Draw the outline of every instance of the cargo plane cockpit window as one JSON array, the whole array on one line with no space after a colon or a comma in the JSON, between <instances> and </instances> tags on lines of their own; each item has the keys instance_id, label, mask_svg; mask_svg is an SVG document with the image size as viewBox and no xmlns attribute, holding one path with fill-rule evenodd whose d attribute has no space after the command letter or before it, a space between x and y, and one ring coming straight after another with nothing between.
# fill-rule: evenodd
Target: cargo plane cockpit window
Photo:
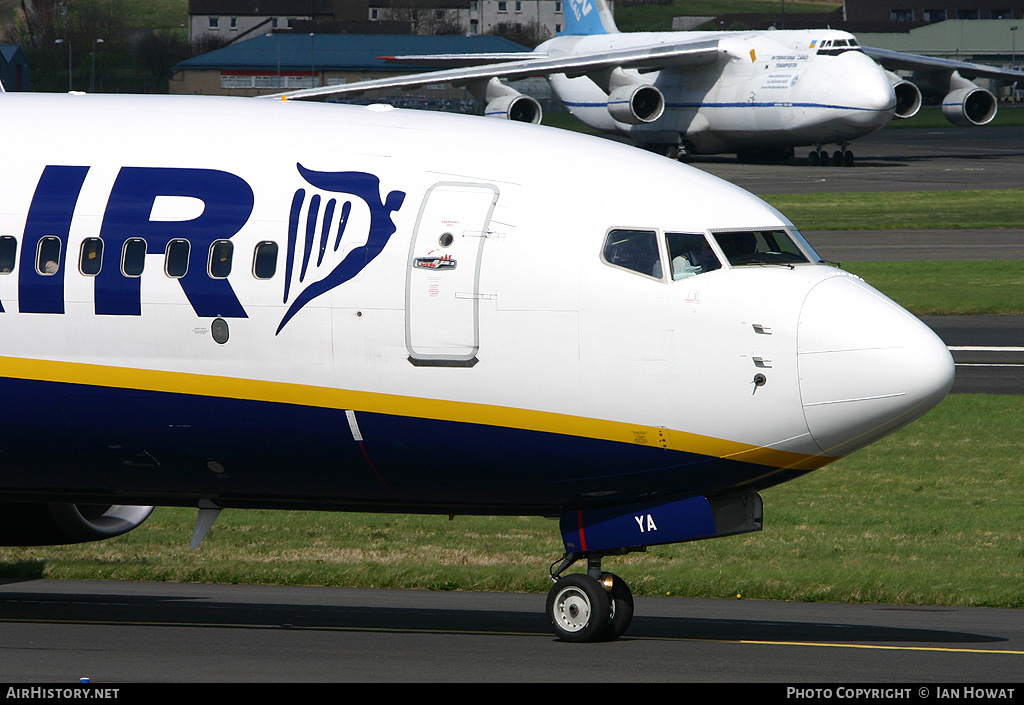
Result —
<instances>
[{"instance_id":1,"label":"cargo plane cockpit window","mask_svg":"<svg viewBox=\"0 0 1024 705\"><path fill-rule=\"evenodd\" d=\"M609 264L661 280L663 271L657 235L654 231L622 229L610 230L606 238L602 254L603 260Z\"/></svg>"},{"instance_id":2,"label":"cargo plane cockpit window","mask_svg":"<svg viewBox=\"0 0 1024 705\"><path fill-rule=\"evenodd\" d=\"M714 233L714 237L732 266L781 264L790 265L809 261L794 239L786 230L780 229L756 230L719 232Z\"/></svg>"},{"instance_id":3,"label":"cargo plane cockpit window","mask_svg":"<svg viewBox=\"0 0 1024 705\"><path fill-rule=\"evenodd\" d=\"M669 258L671 275L673 280L678 280L686 278L702 273L720 269L722 265L704 235L688 233L665 233L666 241Z\"/></svg>"}]
</instances>

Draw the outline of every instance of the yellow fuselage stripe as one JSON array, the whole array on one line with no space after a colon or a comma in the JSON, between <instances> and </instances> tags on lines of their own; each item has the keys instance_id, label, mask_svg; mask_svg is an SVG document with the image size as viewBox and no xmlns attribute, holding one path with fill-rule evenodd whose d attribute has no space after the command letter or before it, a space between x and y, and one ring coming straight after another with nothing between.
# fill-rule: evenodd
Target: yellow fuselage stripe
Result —
<instances>
[{"instance_id":1,"label":"yellow fuselage stripe","mask_svg":"<svg viewBox=\"0 0 1024 705\"><path fill-rule=\"evenodd\" d=\"M351 410L390 415L497 426L656 447L769 466L773 468L811 470L831 462L834 458L788 452L674 430L544 411L467 402L406 396L291 383L73 362L0 357L0 377L38 381L298 405L310 407Z\"/></svg>"}]
</instances>

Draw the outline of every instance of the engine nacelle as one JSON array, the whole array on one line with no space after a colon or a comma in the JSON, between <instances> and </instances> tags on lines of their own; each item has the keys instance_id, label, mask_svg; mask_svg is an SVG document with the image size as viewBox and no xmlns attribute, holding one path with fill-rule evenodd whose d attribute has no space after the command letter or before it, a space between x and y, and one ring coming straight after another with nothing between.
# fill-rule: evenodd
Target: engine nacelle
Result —
<instances>
[{"instance_id":1,"label":"engine nacelle","mask_svg":"<svg viewBox=\"0 0 1024 705\"><path fill-rule=\"evenodd\" d=\"M620 122L633 125L653 122L662 116L665 108L665 100L661 91L654 86L643 84L628 84L617 87L610 92L607 107L608 111L613 118Z\"/></svg>"},{"instance_id":2,"label":"engine nacelle","mask_svg":"<svg viewBox=\"0 0 1024 705\"><path fill-rule=\"evenodd\" d=\"M0 546L36 546L70 544L108 539L125 533L139 526L152 513L153 507L147 506L55 503L12 503L0 503Z\"/></svg>"},{"instance_id":3,"label":"engine nacelle","mask_svg":"<svg viewBox=\"0 0 1024 705\"><path fill-rule=\"evenodd\" d=\"M485 116L535 124L540 124L543 115L541 105L536 99L520 93L502 95L488 102L485 111Z\"/></svg>"},{"instance_id":4,"label":"engine nacelle","mask_svg":"<svg viewBox=\"0 0 1024 705\"><path fill-rule=\"evenodd\" d=\"M917 114L922 104L922 95L920 90L914 83L904 80L899 80L893 84L896 100L895 117L904 119L912 117Z\"/></svg>"},{"instance_id":5,"label":"engine nacelle","mask_svg":"<svg viewBox=\"0 0 1024 705\"><path fill-rule=\"evenodd\" d=\"M949 92L943 100L942 109L943 116L954 125L963 126L978 126L987 124L993 120L997 111L997 102L995 96L990 92L972 84L970 86L958 88Z\"/></svg>"}]
</instances>

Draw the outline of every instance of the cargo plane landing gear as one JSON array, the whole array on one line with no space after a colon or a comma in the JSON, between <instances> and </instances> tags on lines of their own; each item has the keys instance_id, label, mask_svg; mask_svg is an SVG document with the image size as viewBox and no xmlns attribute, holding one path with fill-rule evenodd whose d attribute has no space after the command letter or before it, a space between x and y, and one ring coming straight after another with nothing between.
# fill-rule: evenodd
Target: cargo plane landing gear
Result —
<instances>
[{"instance_id":1,"label":"cargo plane landing gear","mask_svg":"<svg viewBox=\"0 0 1024 705\"><path fill-rule=\"evenodd\" d=\"M633 596L627 584L619 576L601 571L601 555L568 553L557 569L551 573L554 584L547 596L546 612L557 637L568 642L612 641L625 633L632 619L634 608ZM582 557L588 558L588 573L561 576L562 572Z\"/></svg>"},{"instance_id":2,"label":"cargo plane landing gear","mask_svg":"<svg viewBox=\"0 0 1024 705\"><path fill-rule=\"evenodd\" d=\"M854 156L852 151L847 148L847 145L842 145L840 149L836 150L830 157L828 151L819 146L816 150L809 152L808 159L811 166L826 166L830 165L839 166L853 166L854 162Z\"/></svg>"}]
</instances>

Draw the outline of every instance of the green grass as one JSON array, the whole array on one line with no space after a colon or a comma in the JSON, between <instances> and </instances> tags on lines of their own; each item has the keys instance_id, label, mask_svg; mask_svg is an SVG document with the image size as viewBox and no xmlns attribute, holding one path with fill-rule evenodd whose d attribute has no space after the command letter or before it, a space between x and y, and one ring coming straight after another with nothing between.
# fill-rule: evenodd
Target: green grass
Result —
<instances>
[{"instance_id":1,"label":"green grass","mask_svg":"<svg viewBox=\"0 0 1024 705\"><path fill-rule=\"evenodd\" d=\"M552 127L569 130L586 134L597 135L604 135L604 132L596 128L590 126L584 123L570 113L566 112L556 112L548 111L543 114L541 124Z\"/></svg>"},{"instance_id":2,"label":"green grass","mask_svg":"<svg viewBox=\"0 0 1024 705\"><path fill-rule=\"evenodd\" d=\"M922 261L898 262L854 262L842 264L844 269L860 276L873 286L913 313L920 314L1024 314L1024 260L993 260L974 262L944 262Z\"/></svg>"},{"instance_id":3,"label":"green grass","mask_svg":"<svg viewBox=\"0 0 1024 705\"><path fill-rule=\"evenodd\" d=\"M801 230L942 229L1024 227L1024 201L1019 190L995 190L991 191L952 191L788 194L762 196L793 221ZM1024 314L1024 260L934 262L930 261L870 262L845 263L843 268L858 275L911 311L918 314ZM1024 239L1022 235L1021 248L1024 253Z\"/></svg>"},{"instance_id":4,"label":"green grass","mask_svg":"<svg viewBox=\"0 0 1024 705\"><path fill-rule=\"evenodd\" d=\"M129 26L150 29L177 29L183 25L187 28L189 19L188 10L188 0L116 0L128 21Z\"/></svg>"},{"instance_id":5,"label":"green grass","mask_svg":"<svg viewBox=\"0 0 1024 705\"><path fill-rule=\"evenodd\" d=\"M1006 228L1024 228L1024 199L1020 190L999 190L838 193L770 194L761 197L782 212L801 230L923 229Z\"/></svg>"},{"instance_id":6,"label":"green grass","mask_svg":"<svg viewBox=\"0 0 1024 705\"><path fill-rule=\"evenodd\" d=\"M624 576L637 594L713 597L941 605L1024 606L1024 534L1016 501L1024 492L1024 457L1019 440L1024 396L954 395L906 429L830 466L765 492L765 531L694 543L652 547L647 552L606 559L606 568ZM59 578L310 585L447 590L494 590L540 592L548 589L547 567L562 554L556 521L524 517L455 517L255 511L226 510L198 551L188 549L194 510L160 509L140 529L112 541L68 547L0 549L0 578Z\"/></svg>"},{"instance_id":7,"label":"green grass","mask_svg":"<svg viewBox=\"0 0 1024 705\"><path fill-rule=\"evenodd\" d=\"M886 129L915 128L925 128L929 129L942 128L952 128L956 127L942 116L941 108L936 106L926 106L921 109L918 114L911 118L905 119L897 119L890 122ZM995 117L989 126L1024 126L1024 103L1000 103ZM978 129L976 128L959 128L963 129Z\"/></svg>"}]
</instances>

